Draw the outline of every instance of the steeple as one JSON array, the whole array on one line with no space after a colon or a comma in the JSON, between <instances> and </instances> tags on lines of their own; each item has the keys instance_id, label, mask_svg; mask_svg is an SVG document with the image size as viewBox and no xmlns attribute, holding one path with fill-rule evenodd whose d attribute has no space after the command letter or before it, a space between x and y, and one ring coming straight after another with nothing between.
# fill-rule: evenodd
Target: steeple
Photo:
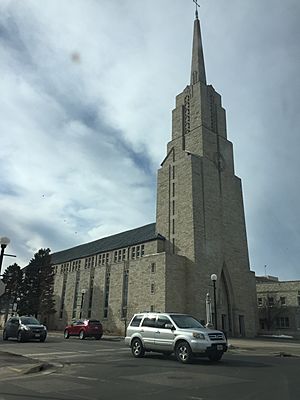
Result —
<instances>
[{"instance_id":1,"label":"steeple","mask_svg":"<svg viewBox=\"0 0 300 400\"><path fill-rule=\"evenodd\" d=\"M198 17L198 12L196 8L196 14L194 24L193 45L192 54L191 77L191 85L196 83L200 81L206 85L206 78L204 60L202 42L201 38L200 23Z\"/></svg>"}]
</instances>

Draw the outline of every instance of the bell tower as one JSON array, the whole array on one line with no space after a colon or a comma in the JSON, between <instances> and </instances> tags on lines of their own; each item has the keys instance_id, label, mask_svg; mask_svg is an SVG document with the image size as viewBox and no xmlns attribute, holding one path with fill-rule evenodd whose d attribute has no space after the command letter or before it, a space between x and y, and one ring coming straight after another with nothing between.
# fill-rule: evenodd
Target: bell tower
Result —
<instances>
[{"instance_id":1,"label":"bell tower","mask_svg":"<svg viewBox=\"0 0 300 400\"><path fill-rule=\"evenodd\" d=\"M251 335L256 333L256 294L254 274L250 272L241 181L235 174L232 143L227 139L226 122L226 114L221 101L221 97L212 86L207 84L199 19L197 9L194 24L190 83L176 98L176 104L172 114L172 139L167 146L167 153L158 172L156 230L166 238L166 252L180 256L178 262L186 261L182 267L186 269L186 300L185 311L205 318L205 301L206 293L211 290L210 276L214 273L218 276L217 284L218 326L233 335L244 334Z\"/></svg>"}]
</instances>

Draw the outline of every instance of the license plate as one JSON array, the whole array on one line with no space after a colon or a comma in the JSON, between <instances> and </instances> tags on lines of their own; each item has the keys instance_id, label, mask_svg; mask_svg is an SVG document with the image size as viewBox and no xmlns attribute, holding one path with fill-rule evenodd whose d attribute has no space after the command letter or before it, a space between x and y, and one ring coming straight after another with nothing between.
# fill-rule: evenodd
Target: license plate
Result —
<instances>
[{"instance_id":1,"label":"license plate","mask_svg":"<svg viewBox=\"0 0 300 400\"><path fill-rule=\"evenodd\" d=\"M223 345L217 345L217 350L223 350Z\"/></svg>"},{"instance_id":2,"label":"license plate","mask_svg":"<svg viewBox=\"0 0 300 400\"><path fill-rule=\"evenodd\" d=\"M35 334L34 337L40 337L40 334Z\"/></svg>"}]
</instances>

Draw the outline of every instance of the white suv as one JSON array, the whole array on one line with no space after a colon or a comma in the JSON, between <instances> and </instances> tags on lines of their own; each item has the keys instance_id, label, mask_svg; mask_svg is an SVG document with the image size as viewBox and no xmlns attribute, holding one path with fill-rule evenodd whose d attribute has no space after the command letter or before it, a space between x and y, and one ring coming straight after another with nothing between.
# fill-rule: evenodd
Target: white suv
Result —
<instances>
[{"instance_id":1,"label":"white suv","mask_svg":"<svg viewBox=\"0 0 300 400\"><path fill-rule=\"evenodd\" d=\"M190 362L194 356L199 357L207 357L212 361L219 361L222 357L223 353L227 351L227 340L223 332L206 328L196 319L190 315L175 313L156 313L140 313L133 316L127 329L125 340L125 344L131 347L133 356L138 358L143 357L146 351L153 351L162 353L167 355L174 352L178 360L184 363Z\"/></svg>"}]
</instances>

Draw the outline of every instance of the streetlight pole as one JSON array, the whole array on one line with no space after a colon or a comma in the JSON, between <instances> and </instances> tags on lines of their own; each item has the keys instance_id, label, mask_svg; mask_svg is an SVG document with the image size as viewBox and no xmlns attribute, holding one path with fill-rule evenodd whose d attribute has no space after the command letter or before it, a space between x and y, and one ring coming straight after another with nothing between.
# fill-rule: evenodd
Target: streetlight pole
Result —
<instances>
[{"instance_id":1,"label":"streetlight pole","mask_svg":"<svg viewBox=\"0 0 300 400\"><path fill-rule=\"evenodd\" d=\"M1 273L2 265L4 254L5 249L10 242L10 239L6 237L1 237L0 240L1 249L0 258L0 275Z\"/></svg>"},{"instance_id":2,"label":"streetlight pole","mask_svg":"<svg viewBox=\"0 0 300 400\"><path fill-rule=\"evenodd\" d=\"M211 298L209 293L207 293L206 296L206 327L211 327L212 325L211 305Z\"/></svg>"},{"instance_id":3,"label":"streetlight pole","mask_svg":"<svg viewBox=\"0 0 300 400\"><path fill-rule=\"evenodd\" d=\"M216 286L217 276L216 274L212 274L211 276L211 280L213 284L214 300L214 320L215 329L217 329L217 312L216 295Z\"/></svg>"},{"instance_id":4,"label":"streetlight pole","mask_svg":"<svg viewBox=\"0 0 300 400\"><path fill-rule=\"evenodd\" d=\"M11 315L14 315L14 312L17 316L18 314L18 306L21 299L19 298L21 297L15 297L14 299L13 308L12 307L13 314Z\"/></svg>"}]
</instances>

